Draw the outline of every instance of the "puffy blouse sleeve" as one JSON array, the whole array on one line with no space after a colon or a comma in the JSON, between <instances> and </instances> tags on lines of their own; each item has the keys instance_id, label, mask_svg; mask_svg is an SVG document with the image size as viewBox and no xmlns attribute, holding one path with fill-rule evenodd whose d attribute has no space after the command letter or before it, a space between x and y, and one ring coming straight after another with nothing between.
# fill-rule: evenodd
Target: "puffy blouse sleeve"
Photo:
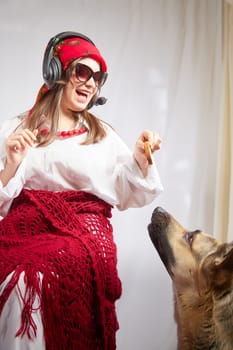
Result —
<instances>
[{"instance_id":1,"label":"puffy blouse sleeve","mask_svg":"<svg viewBox=\"0 0 233 350\"><path fill-rule=\"evenodd\" d=\"M112 131L112 137L115 141L116 145L116 156L116 161L113 173L116 193L117 197L117 203L116 207L120 210L124 210L128 208L138 207L142 207L150 203L163 191L163 187L160 178L155 162L149 166L148 173L146 177L144 177L131 151L128 147L114 131Z\"/></svg>"},{"instance_id":2,"label":"puffy blouse sleeve","mask_svg":"<svg viewBox=\"0 0 233 350\"><path fill-rule=\"evenodd\" d=\"M24 175L23 177L24 171L23 172L24 165L23 161L18 168L16 173L14 177L9 181L7 185L3 187L3 186L0 180L0 216L5 216L8 211L11 204L14 198L18 196L22 189L24 182ZM19 117L9 120L5 120L7 121L2 122L0 129L0 170L4 169L4 164L6 156L5 142L7 137L11 134L20 123L21 121Z\"/></svg>"}]
</instances>

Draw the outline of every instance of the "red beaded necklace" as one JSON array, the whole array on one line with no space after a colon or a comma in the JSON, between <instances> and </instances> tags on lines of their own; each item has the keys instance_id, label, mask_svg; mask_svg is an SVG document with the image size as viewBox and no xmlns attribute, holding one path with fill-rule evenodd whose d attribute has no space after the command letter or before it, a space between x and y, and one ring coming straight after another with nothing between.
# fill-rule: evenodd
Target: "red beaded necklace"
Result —
<instances>
[{"instance_id":1,"label":"red beaded necklace","mask_svg":"<svg viewBox=\"0 0 233 350\"><path fill-rule=\"evenodd\" d=\"M88 129L84 126L81 127L65 131L57 131L56 134L56 138L69 138L67 137L77 136L82 134L88 131ZM49 133L49 129L45 128L39 128L39 130L38 130L40 134L45 136Z\"/></svg>"}]
</instances>

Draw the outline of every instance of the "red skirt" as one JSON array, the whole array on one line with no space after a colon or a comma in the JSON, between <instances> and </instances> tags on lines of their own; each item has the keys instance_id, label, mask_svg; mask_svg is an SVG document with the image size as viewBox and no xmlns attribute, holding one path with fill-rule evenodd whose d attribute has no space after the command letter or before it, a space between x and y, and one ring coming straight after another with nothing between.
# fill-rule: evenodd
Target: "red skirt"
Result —
<instances>
[{"instance_id":1,"label":"red skirt","mask_svg":"<svg viewBox=\"0 0 233 350\"><path fill-rule=\"evenodd\" d=\"M0 297L0 314L12 290L17 284L20 275L24 270L26 291L23 297L24 306L22 310L22 317L21 328L17 331L17 336L36 337L36 327L32 318L32 305L37 295L39 299L45 340L47 350L112 350L116 348L115 334L118 327L115 306L115 301L121 296L121 284L117 271L117 254L112 232L112 227L109 221L112 207L92 194L74 191L55 192L45 191L23 190L19 197L14 200L9 213L0 223L0 285L13 270L13 275ZM42 284L38 273L43 275Z\"/></svg>"}]
</instances>

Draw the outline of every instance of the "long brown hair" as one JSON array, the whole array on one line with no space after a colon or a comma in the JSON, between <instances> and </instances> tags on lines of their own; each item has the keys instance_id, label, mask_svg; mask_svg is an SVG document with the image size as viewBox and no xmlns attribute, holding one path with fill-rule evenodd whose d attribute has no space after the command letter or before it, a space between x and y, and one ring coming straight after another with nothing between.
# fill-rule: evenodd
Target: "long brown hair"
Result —
<instances>
[{"instance_id":1,"label":"long brown hair","mask_svg":"<svg viewBox=\"0 0 233 350\"><path fill-rule=\"evenodd\" d=\"M37 128L44 123L49 125L49 129L47 134L43 135L38 134L37 138L38 140L38 146L44 146L52 142L54 139L58 130L59 113L61 100L65 86L70 79L71 75L76 64L78 60L74 60L70 65L64 73L61 80L57 82L56 86L41 97L36 103L30 112L26 120L26 124L25 126L31 130L33 130ZM81 112L73 112L74 119L76 119L77 121L84 120L88 127L88 134L86 140L81 144L86 144L97 143L106 136L106 132L102 123L101 120L89 112L87 108ZM97 99L97 93L92 99L91 104Z\"/></svg>"}]
</instances>

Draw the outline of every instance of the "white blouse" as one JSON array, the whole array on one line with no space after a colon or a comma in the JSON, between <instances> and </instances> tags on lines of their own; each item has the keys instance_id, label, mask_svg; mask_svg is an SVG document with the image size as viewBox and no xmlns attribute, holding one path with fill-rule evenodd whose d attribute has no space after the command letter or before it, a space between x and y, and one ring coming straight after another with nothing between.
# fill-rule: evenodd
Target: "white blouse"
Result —
<instances>
[{"instance_id":1,"label":"white blouse","mask_svg":"<svg viewBox=\"0 0 233 350\"><path fill-rule=\"evenodd\" d=\"M13 199L18 196L22 189L47 190L53 191L74 190L81 190L94 194L120 210L124 210L130 207L141 207L152 202L154 199L163 189L155 163L149 167L148 175L144 178L130 150L111 127L104 123L107 134L105 138L98 143L89 145L80 145L81 142L85 140L87 133L67 138L63 138L57 139L50 144L44 147L34 147L30 148L26 156L18 168L16 174L8 183L4 188L0 181L0 215L4 217L7 213ZM20 118L18 117L13 119L4 121L0 129L0 169L3 169L6 154L5 145L6 138L13 132L20 122Z\"/></svg>"}]
</instances>

